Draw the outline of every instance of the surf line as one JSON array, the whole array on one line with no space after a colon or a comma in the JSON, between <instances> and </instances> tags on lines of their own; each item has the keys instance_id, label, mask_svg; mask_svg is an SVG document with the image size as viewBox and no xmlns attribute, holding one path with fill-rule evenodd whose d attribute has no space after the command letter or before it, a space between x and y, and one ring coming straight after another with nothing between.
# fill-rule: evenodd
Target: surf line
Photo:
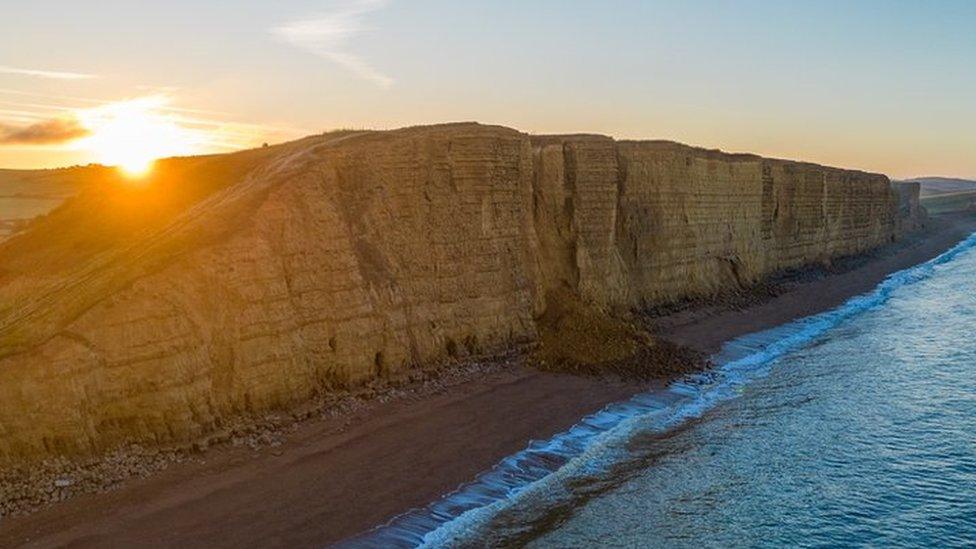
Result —
<instances>
[{"instance_id":1,"label":"surf line","mask_svg":"<svg viewBox=\"0 0 976 549\"><path fill-rule=\"evenodd\" d=\"M660 391L640 393L628 400L611 404L598 412L585 417L568 430L544 441L531 441L526 449L505 458L491 469L427 506L409 511L368 532L341 542L337 547L406 547L441 546L463 539L468 532L519 501L535 497L550 497L559 482L581 474L591 475L607 469L625 452L621 444L638 432L662 432L700 415L722 402L735 397L744 385L766 376L776 360L811 343L839 324L887 302L895 291L932 277L940 267L976 247L976 232L930 261L891 274L871 291L851 298L835 309L793 321L778 327L740 337L726 343L712 361L718 365L711 370L686 376Z\"/></svg>"}]
</instances>

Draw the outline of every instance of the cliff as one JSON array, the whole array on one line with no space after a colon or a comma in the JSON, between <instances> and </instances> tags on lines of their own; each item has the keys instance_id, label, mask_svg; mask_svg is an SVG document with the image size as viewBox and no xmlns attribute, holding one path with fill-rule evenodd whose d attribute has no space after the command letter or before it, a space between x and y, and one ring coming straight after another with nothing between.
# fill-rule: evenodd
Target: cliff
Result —
<instances>
[{"instance_id":1,"label":"cliff","mask_svg":"<svg viewBox=\"0 0 976 549\"><path fill-rule=\"evenodd\" d=\"M928 213L926 209L921 203L921 184L913 181L893 181L892 186L896 194L898 202L896 221L896 228L900 235L922 228L928 220Z\"/></svg>"},{"instance_id":2,"label":"cliff","mask_svg":"<svg viewBox=\"0 0 976 549\"><path fill-rule=\"evenodd\" d=\"M218 429L229 416L287 406L319 392L396 374L415 366L537 341L542 317L556 300L575 299L594 312L619 314L662 303L752 284L770 273L870 250L900 235L899 201L886 176L700 149L668 142L617 141L603 136L530 136L504 127L458 124L381 132L342 132L237 154L164 161L145 187L127 187L120 182L87 191L0 246L0 462L101 451L126 441L165 442L185 440Z\"/></svg>"}]
</instances>

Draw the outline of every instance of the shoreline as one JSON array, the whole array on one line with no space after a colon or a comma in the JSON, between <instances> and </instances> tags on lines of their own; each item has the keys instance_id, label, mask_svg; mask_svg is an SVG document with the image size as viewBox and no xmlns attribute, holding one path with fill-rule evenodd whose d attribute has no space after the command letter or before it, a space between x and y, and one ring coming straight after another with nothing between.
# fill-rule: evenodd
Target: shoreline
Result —
<instances>
[{"instance_id":1,"label":"shoreline","mask_svg":"<svg viewBox=\"0 0 976 549\"><path fill-rule=\"evenodd\" d=\"M712 354L720 349L723 343L743 335L768 329L839 306L848 299L871 290L891 274L924 262L936 257L976 231L976 215L950 215L931 218L929 228L874 252L841 260L831 269L824 270L814 269L793 280L771 280L775 293L770 299L762 299L743 308L730 309L721 305L708 305L658 316L649 322L649 328L656 334L666 337L675 343L688 346L705 353Z\"/></svg>"},{"instance_id":2,"label":"shoreline","mask_svg":"<svg viewBox=\"0 0 976 549\"><path fill-rule=\"evenodd\" d=\"M497 369L473 370L429 391L375 403L337 418L301 423L282 439L217 449L190 456L147 478L130 480L116 490L79 496L24 516L0 519L0 546L34 544L38 546L120 544L202 546L287 546L331 543L366 530L414 507L425 505L497 463L501 458L524 448L529 439L545 439L573 425L581 417L647 388L648 384L536 371L513 359ZM710 354L728 340L831 308L873 287L891 273L931 259L975 230L976 219L969 217L933 218L929 229L829 272L772 282L771 298L745 296L746 306L717 303L695 305L650 319L646 324L655 334Z\"/></svg>"}]
</instances>

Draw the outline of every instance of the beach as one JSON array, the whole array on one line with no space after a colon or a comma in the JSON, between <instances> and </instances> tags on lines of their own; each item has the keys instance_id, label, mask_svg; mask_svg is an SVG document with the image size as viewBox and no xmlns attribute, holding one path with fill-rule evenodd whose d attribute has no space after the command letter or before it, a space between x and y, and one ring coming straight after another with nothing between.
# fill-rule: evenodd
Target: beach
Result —
<instances>
[{"instance_id":1,"label":"beach","mask_svg":"<svg viewBox=\"0 0 976 549\"><path fill-rule=\"evenodd\" d=\"M428 504L536 439L545 439L572 426L580 417L660 383L578 376L537 371L516 356L494 361L488 369L468 368L446 382L408 387L335 417L297 422L272 444L234 446L226 444L199 453L146 478L130 479L115 489L102 493L80 495L26 515L0 519L0 546L75 546L285 547L330 544L374 527L412 508ZM969 217L932 218L927 230L865 256L837 261L829 268L792 273L773 279L760 293L689 305L645 321L657 336L713 354L727 340L829 309L872 288L889 274L930 259L976 230L976 220Z\"/></svg>"}]
</instances>

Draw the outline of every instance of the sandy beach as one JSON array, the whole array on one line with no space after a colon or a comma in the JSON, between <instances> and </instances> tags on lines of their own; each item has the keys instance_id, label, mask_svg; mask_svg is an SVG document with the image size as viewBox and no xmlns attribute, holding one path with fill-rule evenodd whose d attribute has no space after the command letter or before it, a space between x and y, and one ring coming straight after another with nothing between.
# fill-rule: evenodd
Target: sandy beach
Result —
<instances>
[{"instance_id":1,"label":"sandy beach","mask_svg":"<svg viewBox=\"0 0 976 549\"><path fill-rule=\"evenodd\" d=\"M481 375L475 373L446 388L379 403L336 419L304 421L278 445L258 448L223 447L204 452L149 478L131 480L113 491L76 497L25 516L0 519L0 546L287 547L330 544L368 529L414 507L424 505L470 479L534 439L544 439L573 425L582 416L647 388L650 384L541 372L514 361ZM850 297L869 290L889 274L934 257L976 229L976 220L969 218L935 218L925 232L867 256L838 262L832 269L809 272L775 281L772 297L752 298L747 306L718 303L691 306L648 321L652 330L669 340L706 352L716 351L726 340L834 307Z\"/></svg>"}]
</instances>

